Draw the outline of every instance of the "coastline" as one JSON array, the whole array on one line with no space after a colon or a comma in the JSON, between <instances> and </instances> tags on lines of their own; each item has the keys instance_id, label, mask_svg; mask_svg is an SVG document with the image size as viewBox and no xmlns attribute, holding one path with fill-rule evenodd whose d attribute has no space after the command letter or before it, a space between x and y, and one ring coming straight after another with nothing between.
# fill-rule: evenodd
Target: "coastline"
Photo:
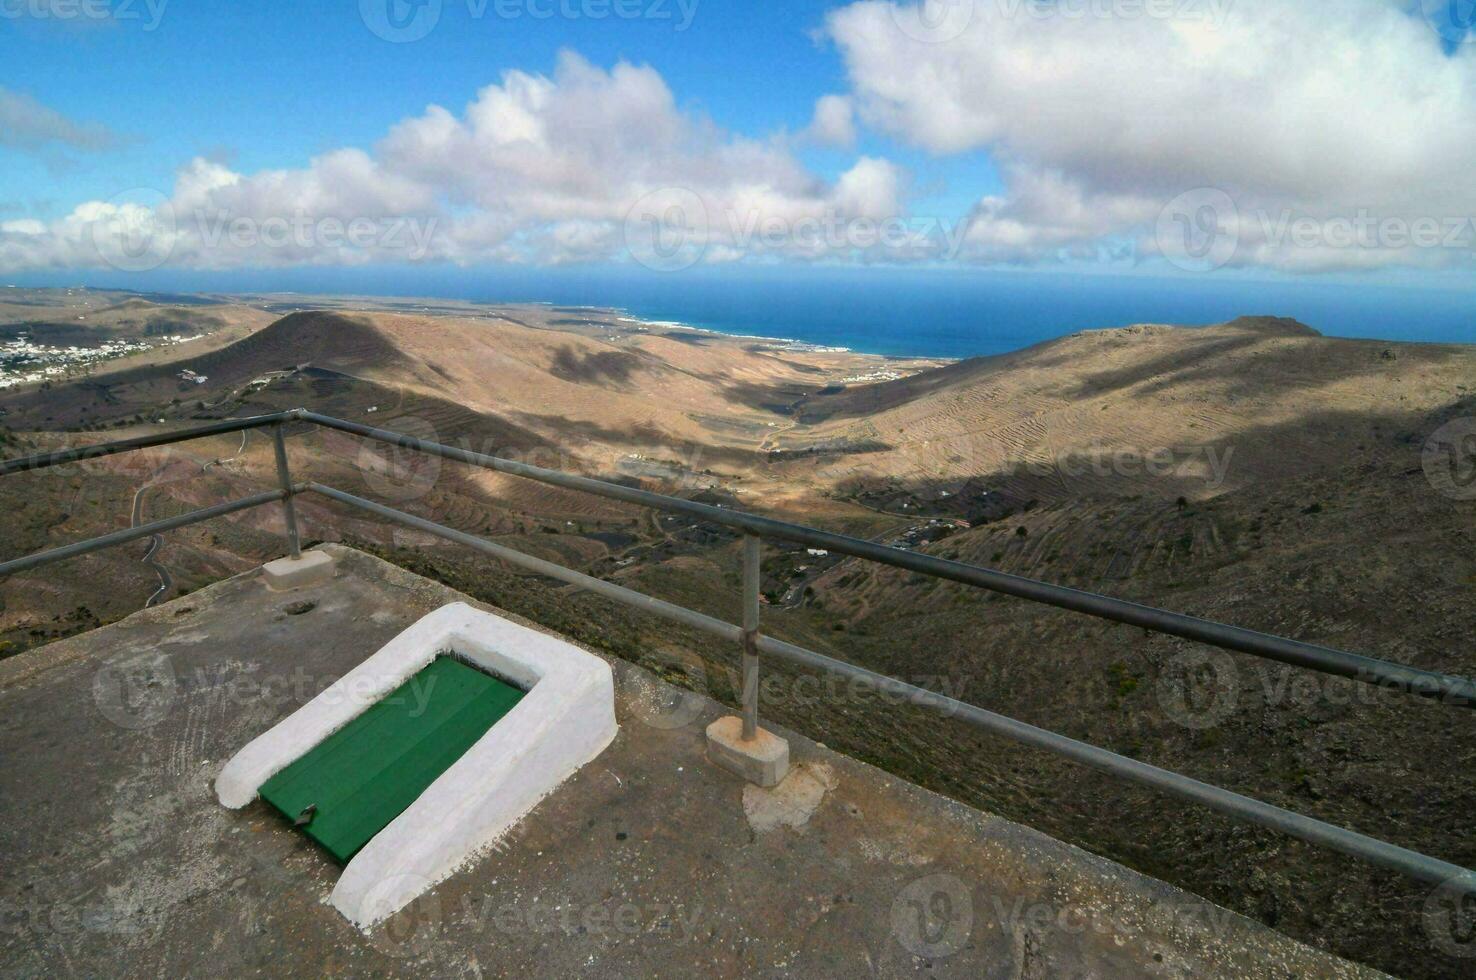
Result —
<instances>
[{"instance_id":1,"label":"coastline","mask_svg":"<svg viewBox=\"0 0 1476 980\"><path fill-rule=\"evenodd\" d=\"M613 308L609 312L615 312L623 322L640 324L645 327L660 328L708 335L736 340L751 340L774 346L774 349L812 353L850 354L860 356L889 357L885 355L874 354L843 346L820 345L795 338L770 336L761 334L733 333L718 329L674 320L645 320L621 309Z\"/></svg>"}]
</instances>

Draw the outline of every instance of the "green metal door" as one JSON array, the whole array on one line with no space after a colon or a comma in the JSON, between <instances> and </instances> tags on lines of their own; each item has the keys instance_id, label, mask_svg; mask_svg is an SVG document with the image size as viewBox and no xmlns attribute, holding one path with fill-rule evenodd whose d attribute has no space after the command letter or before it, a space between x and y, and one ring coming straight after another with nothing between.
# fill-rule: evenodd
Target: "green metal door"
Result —
<instances>
[{"instance_id":1,"label":"green metal door","mask_svg":"<svg viewBox=\"0 0 1476 980\"><path fill-rule=\"evenodd\" d=\"M525 692L448 656L440 656L402 685L261 786L260 796L297 824L340 862L346 862L384 827L408 807L524 696Z\"/></svg>"}]
</instances>

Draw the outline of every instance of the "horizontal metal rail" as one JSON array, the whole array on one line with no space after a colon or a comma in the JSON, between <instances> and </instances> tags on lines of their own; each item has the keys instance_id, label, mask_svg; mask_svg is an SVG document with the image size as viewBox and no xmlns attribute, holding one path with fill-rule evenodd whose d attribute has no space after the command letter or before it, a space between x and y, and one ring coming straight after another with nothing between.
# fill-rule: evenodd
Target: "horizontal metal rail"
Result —
<instances>
[{"instance_id":1,"label":"horizontal metal rail","mask_svg":"<svg viewBox=\"0 0 1476 980\"><path fill-rule=\"evenodd\" d=\"M196 510L180 515L112 533L27 556L0 563L0 576L5 576L129 542L240 511L284 500L289 496L287 491L279 489L261 493L241 499Z\"/></svg>"},{"instance_id":2,"label":"horizontal metal rail","mask_svg":"<svg viewBox=\"0 0 1476 980\"><path fill-rule=\"evenodd\" d=\"M760 638L759 649L791 663L875 684L879 690L961 720L985 731L1047 751L1108 774L1118 776L1217 811L1433 883L1444 883L1458 876L1469 880L1475 873L1460 866L1246 796L1085 743L767 636Z\"/></svg>"},{"instance_id":3,"label":"horizontal metal rail","mask_svg":"<svg viewBox=\"0 0 1476 980\"><path fill-rule=\"evenodd\" d=\"M498 544L324 485L310 482L305 485L305 491L321 495L408 527L460 544L541 575L576 586L697 629L737 642L741 639L742 631L739 627L684 607L640 593Z\"/></svg>"},{"instance_id":4,"label":"horizontal metal rail","mask_svg":"<svg viewBox=\"0 0 1476 980\"><path fill-rule=\"evenodd\" d=\"M485 455L298 409L145 437L33 456L0 464L0 476L139 449L298 420L548 484L719 524L749 535L746 566L758 567L753 539L784 540L1200 642L1472 707L1476 705L1476 684L1468 680L1256 632L758 516ZM801 666L864 681L915 704L967 722L977 728L1239 818L1431 882L1472 879L1476 872L1084 743L759 633L753 624L735 625L323 485L291 484L284 453L278 453L280 488L0 564L0 577L309 492L474 549L504 561Z\"/></svg>"},{"instance_id":5,"label":"horizontal metal rail","mask_svg":"<svg viewBox=\"0 0 1476 980\"><path fill-rule=\"evenodd\" d=\"M39 454L0 463L0 477L15 473L43 469L59 465L126 452L271 425L295 418L294 412L284 412L235 420L229 420L204 426L84 447Z\"/></svg>"},{"instance_id":6,"label":"horizontal metal rail","mask_svg":"<svg viewBox=\"0 0 1476 980\"><path fill-rule=\"evenodd\" d=\"M799 666L870 683L879 690L905 698L909 702L961 720L988 733L1041 749L1103 772L1154 788L1167 794L1432 883L1440 883L1472 873L1459 866L1094 746L903 682L765 635L757 636L757 649ZM321 484L309 483L304 489L386 519L474 549L514 565L587 590L598 595L732 641L744 640L744 628L555 564Z\"/></svg>"},{"instance_id":7,"label":"horizontal metal rail","mask_svg":"<svg viewBox=\"0 0 1476 980\"><path fill-rule=\"evenodd\" d=\"M560 487L708 521L763 538L785 540L1100 618L1363 682L1476 709L1476 683L1467 678L1438 673L1142 605L790 523L447 446L403 434L299 410L298 418L332 429Z\"/></svg>"}]
</instances>

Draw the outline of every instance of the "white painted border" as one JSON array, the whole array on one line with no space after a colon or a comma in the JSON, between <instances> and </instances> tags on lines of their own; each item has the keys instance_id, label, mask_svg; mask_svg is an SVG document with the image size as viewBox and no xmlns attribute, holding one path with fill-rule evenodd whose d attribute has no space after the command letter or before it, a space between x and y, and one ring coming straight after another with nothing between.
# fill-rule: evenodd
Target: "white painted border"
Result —
<instances>
[{"instance_id":1,"label":"white painted border","mask_svg":"<svg viewBox=\"0 0 1476 980\"><path fill-rule=\"evenodd\" d=\"M395 912L497 840L541 800L609 745L616 735L613 676L607 663L567 642L456 602L422 618L307 704L243 748L216 777L219 802L236 810L255 800L261 785L428 665L438 654L450 651L524 688L529 693L348 863L331 896L335 908L364 930Z\"/></svg>"}]
</instances>

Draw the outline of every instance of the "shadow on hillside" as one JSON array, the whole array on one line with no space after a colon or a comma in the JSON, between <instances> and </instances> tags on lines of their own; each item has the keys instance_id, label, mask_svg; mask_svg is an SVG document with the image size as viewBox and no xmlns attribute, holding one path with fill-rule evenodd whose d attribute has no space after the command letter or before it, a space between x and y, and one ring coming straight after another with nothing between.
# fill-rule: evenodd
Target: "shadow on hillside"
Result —
<instances>
[{"instance_id":1,"label":"shadow on hillside","mask_svg":"<svg viewBox=\"0 0 1476 980\"><path fill-rule=\"evenodd\" d=\"M626 351L600 351L583 353L575 350L571 345L563 345L556 351L549 372L555 377L568 382L618 388L628 388L633 375L647 364L642 356Z\"/></svg>"},{"instance_id":2,"label":"shadow on hillside","mask_svg":"<svg viewBox=\"0 0 1476 980\"><path fill-rule=\"evenodd\" d=\"M1313 412L1294 421L1256 427L1232 436L1190 445L1140 447L1106 443L1097 454L1065 454L1046 460L1020 459L1004 466L981 466L970 472L966 461L958 465L965 475L946 479L852 478L837 487L844 496L871 507L901 516L960 518L972 522L1016 514L1026 506L1086 499L1147 499L1201 501L1246 488L1260 488L1321 473L1341 473L1356 481L1358 469L1411 450L1417 453L1439 427L1454 418L1476 415L1476 397L1468 396L1432 413L1388 411L1374 415L1345 411Z\"/></svg>"}]
</instances>

